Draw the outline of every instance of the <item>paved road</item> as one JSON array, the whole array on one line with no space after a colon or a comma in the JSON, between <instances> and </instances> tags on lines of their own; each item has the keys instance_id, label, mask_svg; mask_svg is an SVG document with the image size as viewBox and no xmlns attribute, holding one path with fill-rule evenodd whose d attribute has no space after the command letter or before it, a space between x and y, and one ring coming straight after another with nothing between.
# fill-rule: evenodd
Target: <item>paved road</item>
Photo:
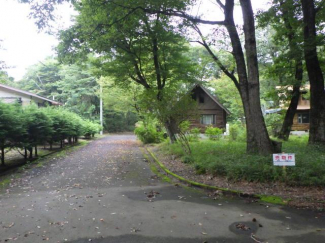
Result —
<instances>
[{"instance_id":1,"label":"paved road","mask_svg":"<svg viewBox=\"0 0 325 243\"><path fill-rule=\"evenodd\" d=\"M233 242L302 242L315 243L325 242L325 218L323 214L252 203L239 199L209 199L204 192L178 187L161 181L152 173L139 148L134 136L124 135L111 135L91 143L78 151L73 152L63 159L51 159L43 168L35 168L24 173L20 179L15 180L9 188L2 191L0 195L0 242L72 242L76 243L91 242L127 243L132 242L174 243ZM253 232L255 237L251 238Z\"/></svg>"}]
</instances>

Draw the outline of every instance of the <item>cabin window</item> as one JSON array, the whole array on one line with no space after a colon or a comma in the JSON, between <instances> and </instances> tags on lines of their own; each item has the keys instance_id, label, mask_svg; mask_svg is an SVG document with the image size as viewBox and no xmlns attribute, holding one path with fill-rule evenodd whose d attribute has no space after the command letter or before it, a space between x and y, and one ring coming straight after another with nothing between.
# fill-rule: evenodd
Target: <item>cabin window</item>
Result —
<instances>
[{"instance_id":1,"label":"cabin window","mask_svg":"<svg viewBox=\"0 0 325 243\"><path fill-rule=\"evenodd\" d=\"M199 96L199 103L204 103L204 97L203 96Z\"/></svg>"},{"instance_id":2,"label":"cabin window","mask_svg":"<svg viewBox=\"0 0 325 243\"><path fill-rule=\"evenodd\" d=\"M212 115L213 114L209 115L201 115L201 124L206 125L212 125L216 124L216 115Z\"/></svg>"},{"instance_id":3,"label":"cabin window","mask_svg":"<svg viewBox=\"0 0 325 243\"><path fill-rule=\"evenodd\" d=\"M302 113L298 114L298 123L300 124L309 123L309 113Z\"/></svg>"}]
</instances>

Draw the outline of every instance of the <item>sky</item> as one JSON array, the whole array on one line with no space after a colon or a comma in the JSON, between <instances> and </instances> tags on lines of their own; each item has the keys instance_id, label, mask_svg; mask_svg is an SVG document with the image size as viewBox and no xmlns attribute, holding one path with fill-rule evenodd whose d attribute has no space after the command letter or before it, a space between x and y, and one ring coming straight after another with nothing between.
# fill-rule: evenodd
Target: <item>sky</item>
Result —
<instances>
[{"instance_id":1,"label":"sky","mask_svg":"<svg viewBox=\"0 0 325 243\"><path fill-rule=\"evenodd\" d=\"M36 64L46 58L46 57L55 55L54 47L58 44L58 40L53 36L39 32L33 20L28 17L30 10L28 5L20 3L16 0L0 0L0 37L2 50L0 50L0 60L6 62L4 63L11 68L4 70L17 81L21 79L29 66ZM193 15L202 14L209 19L222 20L222 15L217 16L215 11L216 7L213 0L202 0L198 7L192 10ZM74 12L67 4L59 7L58 12L61 17L61 19L55 23L59 26L67 27L71 24L70 17ZM255 11L260 8L265 8L267 0L251 0ZM240 16L240 11L238 9L234 16Z\"/></svg>"}]
</instances>

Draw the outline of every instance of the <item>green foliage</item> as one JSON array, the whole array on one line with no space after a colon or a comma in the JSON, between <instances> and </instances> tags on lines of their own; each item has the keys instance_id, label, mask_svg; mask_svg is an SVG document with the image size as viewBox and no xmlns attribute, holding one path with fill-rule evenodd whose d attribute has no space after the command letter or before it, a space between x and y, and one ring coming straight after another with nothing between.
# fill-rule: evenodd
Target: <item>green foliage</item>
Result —
<instances>
[{"instance_id":1,"label":"green foliage","mask_svg":"<svg viewBox=\"0 0 325 243\"><path fill-rule=\"evenodd\" d=\"M215 89L215 93L222 104L229 110L231 114L227 118L228 121L233 121L235 122L240 121L244 121L244 111L242 101L237 89L233 82L229 81L229 78L225 75L221 75L219 79L213 80L209 82L209 86Z\"/></svg>"},{"instance_id":2,"label":"green foliage","mask_svg":"<svg viewBox=\"0 0 325 243\"><path fill-rule=\"evenodd\" d=\"M92 73L92 68L89 64L75 65L65 65L59 64L55 58L47 58L46 60L28 68L27 72L24 76L17 84L21 89L32 92L41 96L53 99L64 104L67 109L87 119L97 120L99 112L99 86L95 77Z\"/></svg>"},{"instance_id":3,"label":"green foliage","mask_svg":"<svg viewBox=\"0 0 325 243\"><path fill-rule=\"evenodd\" d=\"M238 125L236 124L230 124L229 129L229 137L230 141L236 141L238 137L240 131L238 130L240 129Z\"/></svg>"},{"instance_id":4,"label":"green foliage","mask_svg":"<svg viewBox=\"0 0 325 243\"><path fill-rule=\"evenodd\" d=\"M162 140L163 142L163 132L161 132L157 131L156 125L153 123L146 124L146 125L142 122L138 122L138 123L134 131L137 136L140 140L142 142L145 144L154 143L160 143Z\"/></svg>"},{"instance_id":5,"label":"green foliage","mask_svg":"<svg viewBox=\"0 0 325 243\"><path fill-rule=\"evenodd\" d=\"M19 137L25 134L25 128L23 124L23 121L20 110L18 105L7 104L0 102L0 140L1 156L2 164L4 164L4 149L8 147L12 147L18 144L18 141L17 141Z\"/></svg>"},{"instance_id":6,"label":"green foliage","mask_svg":"<svg viewBox=\"0 0 325 243\"><path fill-rule=\"evenodd\" d=\"M201 132L199 128L192 128L189 132L190 135L189 140L189 141L194 142L194 141L198 141L200 136Z\"/></svg>"},{"instance_id":7,"label":"green foliage","mask_svg":"<svg viewBox=\"0 0 325 243\"><path fill-rule=\"evenodd\" d=\"M73 140L77 141L78 137L83 136L88 137L93 136L101 130L100 125L87 120L83 120L79 115L62 108L47 107L45 108L39 108L35 105L33 105L22 107L16 104L5 104L0 101L0 145L2 152L5 147L15 147L28 149L30 152L30 157L32 157L32 149L38 145L47 143L52 144L56 142L62 142L67 138L69 142ZM4 164L4 154L2 153L2 164Z\"/></svg>"},{"instance_id":8,"label":"green foliage","mask_svg":"<svg viewBox=\"0 0 325 243\"><path fill-rule=\"evenodd\" d=\"M271 182L280 181L289 185L306 186L325 186L325 173L324 160L325 162L324 146L315 146L307 145L308 140L308 136L301 137L295 136L291 136L289 141L283 143L283 151L296 154L296 166L292 167L287 167L285 176L282 167L273 166L272 156L250 155L245 153L246 142L238 142L234 141L228 142L226 140L214 141L203 141L192 143L191 163L196 170L198 174L207 173L211 173L218 176L222 176L231 181L244 181ZM176 155L180 157L186 156L178 144L168 145L164 144L162 148L168 153Z\"/></svg>"},{"instance_id":9,"label":"green foliage","mask_svg":"<svg viewBox=\"0 0 325 243\"><path fill-rule=\"evenodd\" d=\"M132 85L128 88L122 88L116 85L115 84L113 79L109 77L101 77L98 82L103 86L103 91L104 125L104 129L109 132L113 132L134 131L136 122L140 119L139 118L135 108L136 104L135 98L137 94L139 87Z\"/></svg>"},{"instance_id":10,"label":"green foliage","mask_svg":"<svg viewBox=\"0 0 325 243\"><path fill-rule=\"evenodd\" d=\"M246 130L245 126L240 123L231 123L229 129L229 140L232 141L238 141L245 142L246 140Z\"/></svg>"},{"instance_id":11,"label":"green foliage","mask_svg":"<svg viewBox=\"0 0 325 243\"><path fill-rule=\"evenodd\" d=\"M92 122L88 120L84 120L86 121L83 121L83 133L85 137L85 138L89 138L94 137L94 135L100 132L101 128L102 127L98 124Z\"/></svg>"},{"instance_id":12,"label":"green foliage","mask_svg":"<svg viewBox=\"0 0 325 243\"><path fill-rule=\"evenodd\" d=\"M41 144L45 142L50 138L52 133L53 133L52 124L53 126L52 120L46 114L43 109L38 109L37 105L29 105L31 106L24 107L22 113L24 124L27 134L26 134L24 143L30 144L28 145L31 146L36 146L37 144Z\"/></svg>"},{"instance_id":13,"label":"green foliage","mask_svg":"<svg viewBox=\"0 0 325 243\"><path fill-rule=\"evenodd\" d=\"M180 98L184 96L187 84L195 82L195 69L192 61L185 54L188 49L185 38L180 34L172 18L163 14L147 13L143 11L128 11L133 8L148 7L148 2L143 0L127 1L118 0L114 2L107 2L103 5L100 1L82 1L82 5L76 2L75 7L78 13L75 19L75 24L68 29L59 33L61 41L57 49L61 60L68 62L79 61L83 58L87 58L89 53L98 53L99 57L94 60L94 64L97 68L97 75L108 76L123 89L132 89L134 84L142 88L131 100L141 117L149 113L163 124L173 138L175 133L174 129L183 119L178 119L180 114L186 114L183 106L182 112L178 112ZM150 1L150 7L160 9L173 6L185 7L184 2L158 1Z\"/></svg>"},{"instance_id":14,"label":"green foliage","mask_svg":"<svg viewBox=\"0 0 325 243\"><path fill-rule=\"evenodd\" d=\"M1 60L0 63L0 83L2 84L9 85L13 85L14 80L13 79L13 78L8 75L8 73L2 70L1 69Z\"/></svg>"},{"instance_id":15,"label":"green foliage","mask_svg":"<svg viewBox=\"0 0 325 243\"><path fill-rule=\"evenodd\" d=\"M265 121L269 134L275 137L279 132L281 129L282 124L283 120L283 116L281 114L273 113L274 114L269 114L265 116Z\"/></svg>"},{"instance_id":16,"label":"green foliage","mask_svg":"<svg viewBox=\"0 0 325 243\"><path fill-rule=\"evenodd\" d=\"M211 126L206 128L205 133L211 141L212 140L220 140L221 136L222 138L223 131L222 129L215 127L214 127Z\"/></svg>"}]
</instances>

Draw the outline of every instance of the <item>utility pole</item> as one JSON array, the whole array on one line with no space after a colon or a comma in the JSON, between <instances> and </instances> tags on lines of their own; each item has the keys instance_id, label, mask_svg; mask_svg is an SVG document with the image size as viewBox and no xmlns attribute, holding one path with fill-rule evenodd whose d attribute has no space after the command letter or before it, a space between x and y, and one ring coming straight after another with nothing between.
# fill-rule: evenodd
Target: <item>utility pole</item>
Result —
<instances>
[{"instance_id":1,"label":"utility pole","mask_svg":"<svg viewBox=\"0 0 325 243\"><path fill-rule=\"evenodd\" d=\"M102 87L102 83L100 81L100 125L102 126L102 130L100 131L100 135L103 135L103 104L102 95L103 91Z\"/></svg>"}]
</instances>

